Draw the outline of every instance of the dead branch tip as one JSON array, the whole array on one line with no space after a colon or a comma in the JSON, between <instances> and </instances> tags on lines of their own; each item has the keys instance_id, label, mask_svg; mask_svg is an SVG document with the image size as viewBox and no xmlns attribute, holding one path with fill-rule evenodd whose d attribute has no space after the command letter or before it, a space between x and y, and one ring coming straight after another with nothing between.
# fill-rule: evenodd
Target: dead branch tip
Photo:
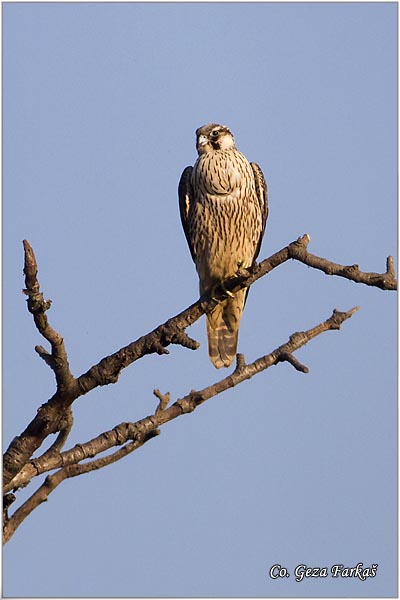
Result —
<instances>
[{"instance_id":1,"label":"dead branch tip","mask_svg":"<svg viewBox=\"0 0 400 600\"><path fill-rule=\"evenodd\" d=\"M185 331L178 331L171 336L171 343L181 345L189 349L195 350L200 347L200 343L187 335Z\"/></svg>"},{"instance_id":2,"label":"dead branch tip","mask_svg":"<svg viewBox=\"0 0 400 600\"><path fill-rule=\"evenodd\" d=\"M159 399L159 403L156 409L155 414L157 414L162 411L166 409L167 406L170 401L170 392L165 393L167 394L162 394L159 389L153 389L153 394Z\"/></svg>"},{"instance_id":3,"label":"dead branch tip","mask_svg":"<svg viewBox=\"0 0 400 600\"><path fill-rule=\"evenodd\" d=\"M343 312L336 309L333 310L333 313L328 322L330 322L332 329L339 329L344 321L352 317L352 315L360 309L360 306L356 306L349 310L350 311Z\"/></svg>"},{"instance_id":4,"label":"dead branch tip","mask_svg":"<svg viewBox=\"0 0 400 600\"><path fill-rule=\"evenodd\" d=\"M309 368L301 363L293 354L286 352L282 352L279 358L281 362L285 361L292 365L297 371L305 373L309 373Z\"/></svg>"},{"instance_id":5,"label":"dead branch tip","mask_svg":"<svg viewBox=\"0 0 400 600\"><path fill-rule=\"evenodd\" d=\"M236 356L236 367L234 372L237 373L243 370L246 366L245 358L244 354L238 353Z\"/></svg>"}]
</instances>

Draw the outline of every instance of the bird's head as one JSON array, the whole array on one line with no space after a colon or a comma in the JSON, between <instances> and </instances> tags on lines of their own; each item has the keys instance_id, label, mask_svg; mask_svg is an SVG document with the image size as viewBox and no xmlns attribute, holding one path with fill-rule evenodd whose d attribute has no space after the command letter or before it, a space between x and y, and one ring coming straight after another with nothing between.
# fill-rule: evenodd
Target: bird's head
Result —
<instances>
[{"instance_id":1,"label":"bird's head","mask_svg":"<svg viewBox=\"0 0 400 600\"><path fill-rule=\"evenodd\" d=\"M199 155L201 155L214 150L228 150L235 149L235 144L233 136L228 127L217 124L207 124L196 130L196 147Z\"/></svg>"}]
</instances>

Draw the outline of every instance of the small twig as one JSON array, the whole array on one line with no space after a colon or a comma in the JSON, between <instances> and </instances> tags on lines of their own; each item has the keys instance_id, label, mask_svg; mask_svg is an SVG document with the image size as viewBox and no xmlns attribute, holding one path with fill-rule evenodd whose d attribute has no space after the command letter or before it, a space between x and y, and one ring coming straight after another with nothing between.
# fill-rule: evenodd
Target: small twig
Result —
<instances>
[{"instance_id":1,"label":"small twig","mask_svg":"<svg viewBox=\"0 0 400 600\"><path fill-rule=\"evenodd\" d=\"M55 367L55 362L51 354L49 354L47 350L42 346L41 345L37 345L36 347L35 345L35 350L39 356L43 359L46 364L54 371Z\"/></svg>"},{"instance_id":2,"label":"small twig","mask_svg":"<svg viewBox=\"0 0 400 600\"><path fill-rule=\"evenodd\" d=\"M285 361L290 363L297 371L305 373L309 373L309 371L308 367L299 362L295 356L293 354L282 352L280 356L280 361Z\"/></svg>"},{"instance_id":3,"label":"small twig","mask_svg":"<svg viewBox=\"0 0 400 600\"><path fill-rule=\"evenodd\" d=\"M40 459L44 461L48 459L49 457L57 455L61 451L65 444L67 440L73 425L73 416L72 411L70 407L68 407L63 415L61 420L59 424L60 428L59 432L56 439L52 445L48 449L40 458ZM34 459L31 463L35 463Z\"/></svg>"},{"instance_id":4,"label":"small twig","mask_svg":"<svg viewBox=\"0 0 400 600\"><path fill-rule=\"evenodd\" d=\"M395 280L394 260L392 255L387 257L386 266L386 273L391 279Z\"/></svg>"},{"instance_id":5,"label":"small twig","mask_svg":"<svg viewBox=\"0 0 400 600\"><path fill-rule=\"evenodd\" d=\"M175 333L170 337L170 343L182 345L182 346L192 350L197 350L200 346L199 342L188 336L185 331L179 331Z\"/></svg>"},{"instance_id":6,"label":"small twig","mask_svg":"<svg viewBox=\"0 0 400 600\"><path fill-rule=\"evenodd\" d=\"M162 345L161 341L156 339L157 340L154 340L152 348L152 352L155 352L160 355L165 355L169 354L169 350Z\"/></svg>"},{"instance_id":7,"label":"small twig","mask_svg":"<svg viewBox=\"0 0 400 600\"><path fill-rule=\"evenodd\" d=\"M163 411L167 406L170 401L170 394L168 391L166 394L162 394L158 389L153 389L153 394L159 399L159 403L156 409L155 414L156 415L161 411Z\"/></svg>"},{"instance_id":8,"label":"small twig","mask_svg":"<svg viewBox=\"0 0 400 600\"><path fill-rule=\"evenodd\" d=\"M241 371L245 368L246 364L245 362L245 358L244 354L238 353L236 356L236 363L235 372L237 372L237 373Z\"/></svg>"}]
</instances>

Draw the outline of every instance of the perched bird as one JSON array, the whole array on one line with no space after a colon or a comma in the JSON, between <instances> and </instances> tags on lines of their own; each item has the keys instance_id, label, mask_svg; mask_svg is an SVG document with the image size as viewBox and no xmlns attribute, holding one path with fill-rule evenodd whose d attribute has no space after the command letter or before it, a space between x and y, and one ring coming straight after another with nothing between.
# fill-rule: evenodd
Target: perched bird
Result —
<instances>
[{"instance_id":1,"label":"perched bird","mask_svg":"<svg viewBox=\"0 0 400 600\"><path fill-rule=\"evenodd\" d=\"M253 264L259 252L268 214L267 188L262 171L257 164L248 162L245 156L237 150L233 136L228 127L217 124L207 124L196 130L196 145L199 156L194 166L185 167L180 179L178 193L181 220L191 254L198 272L201 295L208 293L212 295L214 289L225 280L235 275L239 269L249 267ZM210 359L216 368L230 366L236 354L240 321L248 290L244 289L222 301L206 316L209 352Z\"/></svg>"}]
</instances>

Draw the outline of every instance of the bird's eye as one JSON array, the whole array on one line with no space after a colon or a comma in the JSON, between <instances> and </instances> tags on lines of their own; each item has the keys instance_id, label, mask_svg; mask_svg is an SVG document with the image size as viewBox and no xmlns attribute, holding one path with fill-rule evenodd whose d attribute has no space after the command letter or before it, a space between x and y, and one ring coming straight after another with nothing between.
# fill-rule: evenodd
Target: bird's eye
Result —
<instances>
[{"instance_id":1,"label":"bird's eye","mask_svg":"<svg viewBox=\"0 0 400 600\"><path fill-rule=\"evenodd\" d=\"M218 137L219 133L219 130L214 130L213 132L212 130L212 135L214 138Z\"/></svg>"}]
</instances>

